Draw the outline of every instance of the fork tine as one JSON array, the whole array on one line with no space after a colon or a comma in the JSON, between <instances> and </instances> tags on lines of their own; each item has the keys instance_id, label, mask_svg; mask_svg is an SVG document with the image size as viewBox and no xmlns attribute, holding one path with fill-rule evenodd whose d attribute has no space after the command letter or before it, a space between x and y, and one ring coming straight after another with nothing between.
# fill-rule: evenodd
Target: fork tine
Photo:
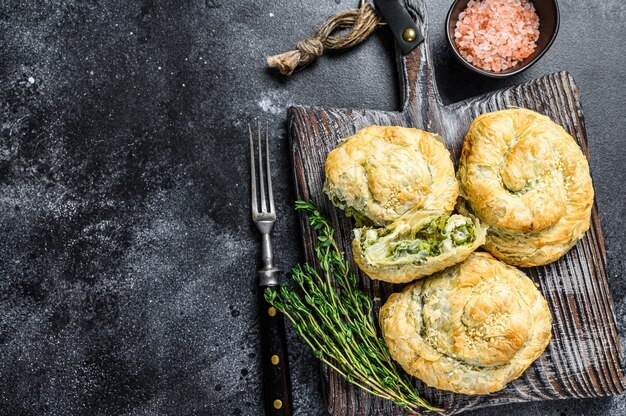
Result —
<instances>
[{"instance_id":1,"label":"fork tine","mask_svg":"<svg viewBox=\"0 0 626 416\"><path fill-rule=\"evenodd\" d=\"M260 192L261 210L265 214L267 211L266 201L265 186L265 182L263 170L262 155L261 137L260 124L258 124L258 153L259 175Z\"/></svg>"},{"instance_id":2,"label":"fork tine","mask_svg":"<svg viewBox=\"0 0 626 416\"><path fill-rule=\"evenodd\" d=\"M269 207L269 213L275 213L274 204L272 185L270 165L269 148L269 127L267 123L266 124L265 150L266 156L266 169L268 189Z\"/></svg>"},{"instance_id":3,"label":"fork tine","mask_svg":"<svg viewBox=\"0 0 626 416\"><path fill-rule=\"evenodd\" d=\"M256 185L257 185L256 177L255 156L253 141L253 136L250 124L248 124L249 130L250 153L251 169L251 191L252 211L253 217L258 213Z\"/></svg>"}]
</instances>

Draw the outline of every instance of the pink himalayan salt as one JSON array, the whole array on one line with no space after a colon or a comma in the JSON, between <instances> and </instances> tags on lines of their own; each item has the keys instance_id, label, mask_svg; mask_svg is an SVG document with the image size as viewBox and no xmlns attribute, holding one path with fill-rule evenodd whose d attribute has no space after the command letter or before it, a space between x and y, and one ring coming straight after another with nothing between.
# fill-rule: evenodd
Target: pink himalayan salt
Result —
<instances>
[{"instance_id":1,"label":"pink himalayan salt","mask_svg":"<svg viewBox=\"0 0 626 416\"><path fill-rule=\"evenodd\" d=\"M536 48L536 42L539 36L539 20L533 4L527 0L470 0L465 10L459 14L454 36L458 51L465 60L475 66L488 71L499 72L516 66L524 59L532 54Z\"/></svg>"}]
</instances>

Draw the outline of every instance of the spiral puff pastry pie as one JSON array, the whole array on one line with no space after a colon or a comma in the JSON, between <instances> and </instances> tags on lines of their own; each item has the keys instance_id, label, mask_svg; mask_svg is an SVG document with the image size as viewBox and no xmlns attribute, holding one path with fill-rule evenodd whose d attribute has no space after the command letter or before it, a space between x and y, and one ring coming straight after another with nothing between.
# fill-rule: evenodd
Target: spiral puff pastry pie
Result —
<instances>
[{"instance_id":1,"label":"spiral puff pastry pie","mask_svg":"<svg viewBox=\"0 0 626 416\"><path fill-rule=\"evenodd\" d=\"M543 265L557 260L578 241L589 227L590 217L594 194L587 161L574 139L561 127L547 117L526 109L512 109L480 115L471 125L465 139L458 169L461 196L456 207L463 214L471 213L489 226L485 248L495 256L511 264L524 267Z\"/></svg>"},{"instance_id":2,"label":"spiral puff pastry pie","mask_svg":"<svg viewBox=\"0 0 626 416\"><path fill-rule=\"evenodd\" d=\"M379 320L382 333L392 357L409 373L432 387L464 394L484 394L500 390L523 373L529 365L541 355L551 338L551 318L546 301L529 278L522 272L497 260L487 253L472 253L465 261L427 279L418 281L401 292L392 294L380 311Z\"/></svg>"},{"instance_id":3,"label":"spiral puff pastry pie","mask_svg":"<svg viewBox=\"0 0 626 416\"><path fill-rule=\"evenodd\" d=\"M450 216L441 212L417 211L408 213L387 227L381 228L363 227L354 230L354 239L352 244L354 259L360 268L371 278L392 283L406 283L442 270L463 260L472 252L485 242L485 230L477 220L455 214Z\"/></svg>"},{"instance_id":4,"label":"spiral puff pastry pie","mask_svg":"<svg viewBox=\"0 0 626 416\"><path fill-rule=\"evenodd\" d=\"M434 134L411 128L379 126L371 126L360 130L354 135L342 141L327 157L325 168L326 180L323 188L333 203L362 224L386 225L396 220L409 211L422 210L437 210L450 214L454 208L458 193L458 187L450 154L442 142L440 137Z\"/></svg>"}]
</instances>

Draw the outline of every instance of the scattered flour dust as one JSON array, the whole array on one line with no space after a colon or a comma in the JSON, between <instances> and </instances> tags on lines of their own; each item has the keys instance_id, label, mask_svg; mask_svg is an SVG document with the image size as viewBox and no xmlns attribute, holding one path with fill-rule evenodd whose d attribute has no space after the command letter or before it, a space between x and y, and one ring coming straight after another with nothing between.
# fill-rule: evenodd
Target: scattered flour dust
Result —
<instances>
[{"instance_id":1,"label":"scattered flour dust","mask_svg":"<svg viewBox=\"0 0 626 416\"><path fill-rule=\"evenodd\" d=\"M286 109L286 108L292 104L290 99L288 93L279 91L271 91L262 93L260 99L256 102L263 112L272 114L273 115L277 115L283 113Z\"/></svg>"}]
</instances>

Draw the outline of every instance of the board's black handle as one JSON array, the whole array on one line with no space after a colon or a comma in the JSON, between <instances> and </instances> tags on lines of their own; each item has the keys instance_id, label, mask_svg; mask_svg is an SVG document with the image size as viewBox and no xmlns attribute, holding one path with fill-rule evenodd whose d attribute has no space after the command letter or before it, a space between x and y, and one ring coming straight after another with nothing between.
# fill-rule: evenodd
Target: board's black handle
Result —
<instances>
[{"instance_id":1,"label":"board's black handle","mask_svg":"<svg viewBox=\"0 0 626 416\"><path fill-rule=\"evenodd\" d=\"M289 416L293 415L292 397L287 348L283 315L268 303L263 296L267 287L271 290L279 290L281 286L260 286L260 297L259 302L260 306L261 338L262 348L261 353L263 376L265 411L266 416Z\"/></svg>"}]
</instances>

